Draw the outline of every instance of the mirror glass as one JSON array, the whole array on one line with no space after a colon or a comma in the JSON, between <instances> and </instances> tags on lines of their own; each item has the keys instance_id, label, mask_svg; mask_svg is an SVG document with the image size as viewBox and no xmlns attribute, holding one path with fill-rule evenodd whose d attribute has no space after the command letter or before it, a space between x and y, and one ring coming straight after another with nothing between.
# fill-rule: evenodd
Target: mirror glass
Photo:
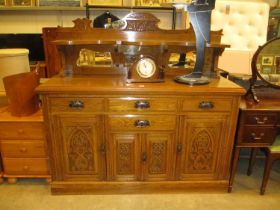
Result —
<instances>
[{"instance_id":1,"label":"mirror glass","mask_svg":"<svg viewBox=\"0 0 280 210\"><path fill-rule=\"evenodd\" d=\"M168 66L171 68L189 68L194 69L195 64L196 60L196 52L194 51L189 51L185 53L172 53L170 54Z\"/></svg>"},{"instance_id":2,"label":"mirror glass","mask_svg":"<svg viewBox=\"0 0 280 210\"><path fill-rule=\"evenodd\" d=\"M80 50L78 60L77 58L76 65L79 67L85 66L92 67L98 66L101 67L108 67L112 65L112 60L110 52L100 52L91 50L84 48Z\"/></svg>"},{"instance_id":3,"label":"mirror glass","mask_svg":"<svg viewBox=\"0 0 280 210\"><path fill-rule=\"evenodd\" d=\"M253 58L253 70L255 69L256 73L260 79L261 79L270 85L275 87L279 87L280 89L280 38L276 38L276 39L271 40L259 48Z\"/></svg>"}]
</instances>

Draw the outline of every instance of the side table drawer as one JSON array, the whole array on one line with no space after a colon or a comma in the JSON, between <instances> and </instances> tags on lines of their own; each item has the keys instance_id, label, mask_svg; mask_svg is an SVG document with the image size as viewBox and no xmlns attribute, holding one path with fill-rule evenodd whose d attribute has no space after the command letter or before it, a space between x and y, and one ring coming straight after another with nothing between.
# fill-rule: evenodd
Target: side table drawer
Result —
<instances>
[{"instance_id":1,"label":"side table drawer","mask_svg":"<svg viewBox=\"0 0 280 210\"><path fill-rule=\"evenodd\" d=\"M45 144L43 140L2 140L1 143L1 148L2 156L6 158L7 157L41 157L45 158L46 157L46 153Z\"/></svg>"},{"instance_id":2,"label":"side table drawer","mask_svg":"<svg viewBox=\"0 0 280 210\"><path fill-rule=\"evenodd\" d=\"M0 139L44 139L44 132L43 123L39 122L27 122L29 123L23 122L0 122Z\"/></svg>"},{"instance_id":3,"label":"side table drawer","mask_svg":"<svg viewBox=\"0 0 280 210\"><path fill-rule=\"evenodd\" d=\"M242 115L244 122L247 125L275 125L277 122L277 117L278 119L277 112L257 112L259 113L253 112L247 112Z\"/></svg>"},{"instance_id":4,"label":"side table drawer","mask_svg":"<svg viewBox=\"0 0 280 210\"><path fill-rule=\"evenodd\" d=\"M48 159L46 158L3 158L3 165L5 173L5 174L10 175L45 175L49 174L48 165Z\"/></svg>"},{"instance_id":5,"label":"side table drawer","mask_svg":"<svg viewBox=\"0 0 280 210\"><path fill-rule=\"evenodd\" d=\"M238 143L259 143L264 144L271 145L275 139L276 131L275 127L260 127L248 126L244 126L243 135L240 139L240 142Z\"/></svg>"}]
</instances>

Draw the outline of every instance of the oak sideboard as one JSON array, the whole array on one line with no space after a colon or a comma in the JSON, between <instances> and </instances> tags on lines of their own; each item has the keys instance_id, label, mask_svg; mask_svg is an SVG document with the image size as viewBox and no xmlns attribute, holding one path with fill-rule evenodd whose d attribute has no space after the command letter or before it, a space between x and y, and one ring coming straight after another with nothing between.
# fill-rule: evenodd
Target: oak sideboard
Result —
<instances>
[{"instance_id":1,"label":"oak sideboard","mask_svg":"<svg viewBox=\"0 0 280 210\"><path fill-rule=\"evenodd\" d=\"M230 166L239 106L240 96L244 94L244 89L224 78L213 78L208 85L198 86L190 86L174 82L172 77L167 77L163 83L136 83L128 84L122 75L95 75L93 76L77 76L70 78L58 76L52 78L37 88L42 97L44 118L47 129L47 137L49 156L51 168L51 189L53 194L82 193L114 193L182 191L198 189L227 190L229 179Z\"/></svg>"}]
</instances>

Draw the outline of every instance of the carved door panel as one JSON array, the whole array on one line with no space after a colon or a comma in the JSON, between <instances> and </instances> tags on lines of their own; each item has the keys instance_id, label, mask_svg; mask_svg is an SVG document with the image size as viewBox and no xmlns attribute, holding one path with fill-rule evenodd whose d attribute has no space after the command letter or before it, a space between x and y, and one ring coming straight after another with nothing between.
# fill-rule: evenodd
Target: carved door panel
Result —
<instances>
[{"instance_id":1,"label":"carved door panel","mask_svg":"<svg viewBox=\"0 0 280 210\"><path fill-rule=\"evenodd\" d=\"M175 158L174 137L174 133L156 133L151 133L145 134L144 147L141 154L141 157L143 169L143 179L147 181L153 181L170 180L174 177L175 163Z\"/></svg>"},{"instance_id":2,"label":"carved door panel","mask_svg":"<svg viewBox=\"0 0 280 210\"><path fill-rule=\"evenodd\" d=\"M56 176L58 179L67 180L73 180L77 179L82 180L103 180L105 175L105 151L102 134L103 134L103 119L99 116L93 116L87 117L79 115L60 115L54 117L55 121L53 127L57 146L53 147L55 155L58 160L55 164Z\"/></svg>"},{"instance_id":3,"label":"carved door panel","mask_svg":"<svg viewBox=\"0 0 280 210\"><path fill-rule=\"evenodd\" d=\"M117 181L129 181L144 180L149 181L158 180L156 181L165 180L171 180L174 176L175 161L174 144L174 133L162 133L153 132L149 133L112 133L109 142L108 163L109 179Z\"/></svg>"},{"instance_id":4,"label":"carved door panel","mask_svg":"<svg viewBox=\"0 0 280 210\"><path fill-rule=\"evenodd\" d=\"M227 134L228 125L229 121L226 115L218 114L210 114L203 116L201 113L199 117L198 115L187 116L183 118L182 122L180 141L177 146L178 159L177 162L177 178L181 180L192 180L196 179L201 180L203 179L208 180L219 179L218 175L221 168L222 170L223 158L224 155L222 151Z\"/></svg>"},{"instance_id":5,"label":"carved door panel","mask_svg":"<svg viewBox=\"0 0 280 210\"><path fill-rule=\"evenodd\" d=\"M140 180L141 175L140 162L141 144L140 135L133 133L111 133L109 141L109 150L107 154L108 156L108 179L116 181L129 181Z\"/></svg>"}]
</instances>

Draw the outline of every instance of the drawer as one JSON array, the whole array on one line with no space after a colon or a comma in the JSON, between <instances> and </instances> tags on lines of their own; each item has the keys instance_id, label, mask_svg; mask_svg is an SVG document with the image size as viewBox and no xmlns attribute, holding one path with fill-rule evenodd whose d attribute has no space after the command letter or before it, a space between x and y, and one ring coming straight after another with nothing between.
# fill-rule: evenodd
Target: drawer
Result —
<instances>
[{"instance_id":1,"label":"drawer","mask_svg":"<svg viewBox=\"0 0 280 210\"><path fill-rule=\"evenodd\" d=\"M276 130L275 127L266 127L248 126L244 126L243 134L241 138L239 143L260 143L270 145L274 142L276 134Z\"/></svg>"},{"instance_id":2,"label":"drawer","mask_svg":"<svg viewBox=\"0 0 280 210\"><path fill-rule=\"evenodd\" d=\"M3 157L41 157L45 158L47 155L46 156L45 142L40 140L2 140L1 143L1 152Z\"/></svg>"},{"instance_id":3,"label":"drawer","mask_svg":"<svg viewBox=\"0 0 280 210\"><path fill-rule=\"evenodd\" d=\"M44 158L3 158L3 163L4 171L6 175L47 175L49 174L48 163L48 159Z\"/></svg>"},{"instance_id":4,"label":"drawer","mask_svg":"<svg viewBox=\"0 0 280 210\"><path fill-rule=\"evenodd\" d=\"M43 123L35 122L0 122L0 139L43 139L45 138L44 133Z\"/></svg>"},{"instance_id":5,"label":"drawer","mask_svg":"<svg viewBox=\"0 0 280 210\"><path fill-rule=\"evenodd\" d=\"M167 98L116 98L111 98L109 99L108 100L108 107L109 111L127 112L128 111L143 111L147 112L152 111L171 111L173 112L177 110L177 99Z\"/></svg>"},{"instance_id":6,"label":"drawer","mask_svg":"<svg viewBox=\"0 0 280 210\"><path fill-rule=\"evenodd\" d=\"M182 111L230 111L232 107L232 99L230 98L224 98L208 97L195 96L191 97L185 97L182 104Z\"/></svg>"},{"instance_id":7,"label":"drawer","mask_svg":"<svg viewBox=\"0 0 280 210\"><path fill-rule=\"evenodd\" d=\"M263 112L257 111L259 112L247 112L242 114L242 118L244 122L244 124L251 125L274 125L276 124L278 119L277 114L277 112Z\"/></svg>"},{"instance_id":8,"label":"drawer","mask_svg":"<svg viewBox=\"0 0 280 210\"><path fill-rule=\"evenodd\" d=\"M114 116L109 116L108 122L109 124L109 128L113 130L132 130L136 131L151 130L175 130L176 124L176 116L166 115L148 116L150 115L112 115Z\"/></svg>"},{"instance_id":9,"label":"drawer","mask_svg":"<svg viewBox=\"0 0 280 210\"><path fill-rule=\"evenodd\" d=\"M102 98L79 97L78 97L68 97L64 98L50 98L50 107L52 112L94 112L103 111L104 109L104 99Z\"/></svg>"}]
</instances>

